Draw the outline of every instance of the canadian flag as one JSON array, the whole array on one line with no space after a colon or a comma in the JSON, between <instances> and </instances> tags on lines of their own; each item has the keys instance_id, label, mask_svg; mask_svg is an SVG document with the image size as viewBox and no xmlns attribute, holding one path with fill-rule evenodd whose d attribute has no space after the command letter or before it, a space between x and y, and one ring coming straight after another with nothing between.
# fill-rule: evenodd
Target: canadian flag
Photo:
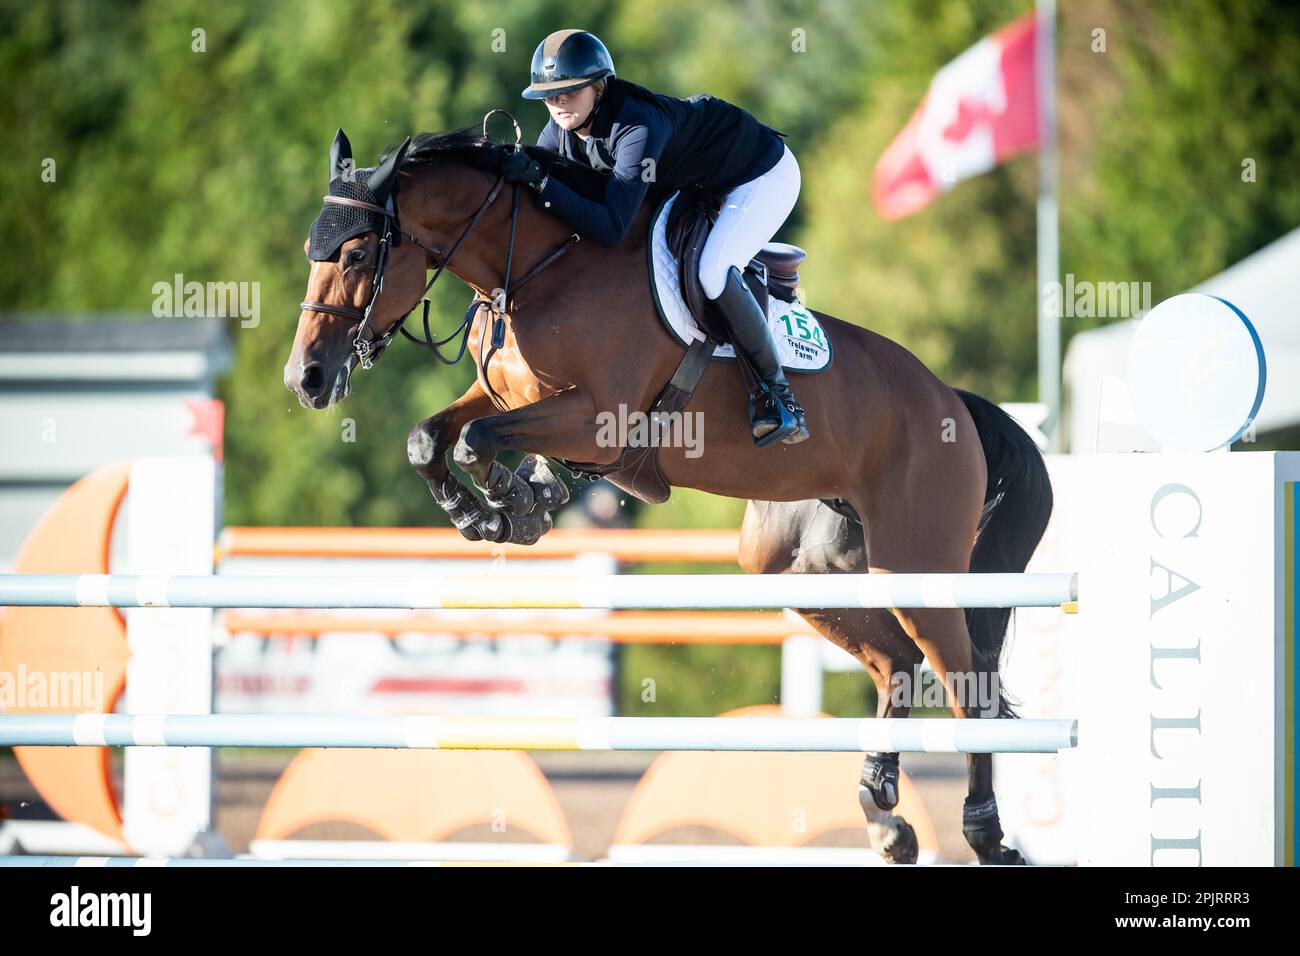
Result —
<instances>
[{"instance_id":1,"label":"canadian flag","mask_svg":"<svg viewBox=\"0 0 1300 956\"><path fill-rule=\"evenodd\" d=\"M1038 117L1035 76L1036 14L1030 13L968 49L936 74L921 105L881 157L875 168L874 201L878 212L886 218L897 219L915 212L960 180L986 172L1011 155L1038 145Z\"/></svg>"}]
</instances>

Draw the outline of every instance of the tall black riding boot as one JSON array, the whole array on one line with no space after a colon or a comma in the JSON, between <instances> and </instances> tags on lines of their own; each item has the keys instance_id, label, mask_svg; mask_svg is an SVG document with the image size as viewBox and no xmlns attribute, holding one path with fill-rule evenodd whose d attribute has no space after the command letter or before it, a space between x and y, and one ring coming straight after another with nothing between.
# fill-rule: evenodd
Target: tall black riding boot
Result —
<instances>
[{"instance_id":1,"label":"tall black riding boot","mask_svg":"<svg viewBox=\"0 0 1300 956\"><path fill-rule=\"evenodd\" d=\"M750 396L751 429L756 445L762 448L779 441L788 444L795 444L809 438L804 412L795 399L785 376L767 320L737 267L733 266L728 270L722 293L715 300L726 321L731 339L740 357L746 359L759 380L759 386Z\"/></svg>"}]
</instances>

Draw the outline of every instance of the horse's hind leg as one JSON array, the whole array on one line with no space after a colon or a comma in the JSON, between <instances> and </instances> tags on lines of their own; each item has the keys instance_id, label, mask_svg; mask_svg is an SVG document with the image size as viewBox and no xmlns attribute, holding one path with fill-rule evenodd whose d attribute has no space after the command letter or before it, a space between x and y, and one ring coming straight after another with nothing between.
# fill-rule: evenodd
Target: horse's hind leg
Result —
<instances>
[{"instance_id":1,"label":"horse's hind leg","mask_svg":"<svg viewBox=\"0 0 1300 956\"><path fill-rule=\"evenodd\" d=\"M904 719L909 716L911 700L911 678L923 657L887 610L859 610L829 611L807 609L798 612L833 643L848 651L863 664L877 691L876 717ZM911 864L917 861L919 849L915 831L902 816L893 812L899 803L900 754L872 752L865 756L858 796L867 820L867 828L872 847L891 863Z\"/></svg>"},{"instance_id":2,"label":"horse's hind leg","mask_svg":"<svg viewBox=\"0 0 1300 956\"><path fill-rule=\"evenodd\" d=\"M925 655L935 673L944 683L950 710L957 719L998 719L999 708L997 670L981 661L970 645L964 613L961 609L895 609L895 614L903 628ZM963 809L963 834L981 864L1018 864L1024 862L1017 852L1002 845L1002 831L992 784L992 754L968 754L968 793ZM954 569L939 564L935 570L950 571Z\"/></svg>"},{"instance_id":3,"label":"horse's hind leg","mask_svg":"<svg viewBox=\"0 0 1300 956\"><path fill-rule=\"evenodd\" d=\"M992 754L967 754L968 770L968 794L963 809L963 834L981 864L1020 865L1025 861L1019 852L1002 844L1003 833L992 783Z\"/></svg>"},{"instance_id":4,"label":"horse's hind leg","mask_svg":"<svg viewBox=\"0 0 1300 956\"><path fill-rule=\"evenodd\" d=\"M908 515L905 503L895 501L868 520L866 531L871 573L963 573L969 571L970 549L980 508L974 507L963 513L955 496L929 495L924 516ZM921 651L946 689L949 709L957 719L996 719L1001 705L996 665L986 661L972 647L964 610L957 608L896 609L892 610L902 629ZM963 812L963 834L981 864L1013 864L1023 862L1017 852L1001 845L1002 834L992 785L991 754L969 754L968 759L968 793ZM924 525L949 530L943 535L921 535L916 532Z\"/></svg>"},{"instance_id":5,"label":"horse's hind leg","mask_svg":"<svg viewBox=\"0 0 1300 956\"><path fill-rule=\"evenodd\" d=\"M862 527L818 501L779 503L750 501L742 528L740 564L749 573L831 573L866 570L866 555ZM921 653L887 610L798 610L828 640L852 654L865 667L877 690L877 717L907 718L912 694L893 695L895 674L909 673L923 661ZM865 758L859 793L872 846L890 863L915 863L919 854L915 832L902 816L893 812L899 800L899 755L895 753L869 753Z\"/></svg>"}]
</instances>

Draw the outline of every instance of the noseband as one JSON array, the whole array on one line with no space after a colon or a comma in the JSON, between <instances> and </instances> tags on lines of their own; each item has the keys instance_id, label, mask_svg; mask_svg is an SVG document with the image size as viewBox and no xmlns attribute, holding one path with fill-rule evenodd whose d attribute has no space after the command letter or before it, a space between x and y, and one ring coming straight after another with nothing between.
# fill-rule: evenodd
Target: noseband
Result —
<instances>
[{"instance_id":1,"label":"noseband","mask_svg":"<svg viewBox=\"0 0 1300 956\"><path fill-rule=\"evenodd\" d=\"M459 334L460 328L448 338L435 343L429 334L428 319L429 300L425 297L449 264L460 247L498 195L504 183L504 177L499 175L492 189L448 252L427 244L400 228L394 196L390 194L385 208L349 197L328 195L322 198L325 203L352 207L383 215L385 232L380 239L370 296L364 309L307 300L299 304L302 310L319 312L357 320L359 324L352 347L363 370L371 368L399 331L411 341L428 347L441 359L437 347ZM371 316L383 286L392 246L396 244L395 240L405 238L427 253L434 263L435 271L420 296L424 301L425 341L419 340L403 327L414 309L414 305L384 333L367 339Z\"/></svg>"}]
</instances>

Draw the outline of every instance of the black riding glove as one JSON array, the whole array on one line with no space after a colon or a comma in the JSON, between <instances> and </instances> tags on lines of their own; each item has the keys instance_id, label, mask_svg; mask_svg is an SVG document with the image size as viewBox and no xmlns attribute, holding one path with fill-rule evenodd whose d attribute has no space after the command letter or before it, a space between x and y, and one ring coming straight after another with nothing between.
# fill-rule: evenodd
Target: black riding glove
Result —
<instances>
[{"instance_id":1,"label":"black riding glove","mask_svg":"<svg viewBox=\"0 0 1300 956\"><path fill-rule=\"evenodd\" d=\"M522 151L517 151L509 154L503 161L501 171L507 183L521 183L528 186L539 193L545 185L548 178L548 174L541 164Z\"/></svg>"}]
</instances>

